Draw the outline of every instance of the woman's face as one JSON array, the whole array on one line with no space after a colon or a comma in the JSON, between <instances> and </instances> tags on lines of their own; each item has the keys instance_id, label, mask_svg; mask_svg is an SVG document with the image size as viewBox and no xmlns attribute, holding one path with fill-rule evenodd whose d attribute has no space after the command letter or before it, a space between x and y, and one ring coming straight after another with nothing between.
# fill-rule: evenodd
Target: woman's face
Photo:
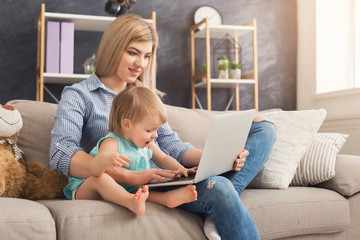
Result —
<instances>
[{"instance_id":1,"label":"woman's face","mask_svg":"<svg viewBox=\"0 0 360 240\"><path fill-rule=\"evenodd\" d=\"M141 41L137 42L130 42L124 50L120 58L120 61L116 73L116 77L121 81L128 83L134 83L136 80L143 72L147 67L149 63L152 56L152 41Z\"/></svg>"}]
</instances>

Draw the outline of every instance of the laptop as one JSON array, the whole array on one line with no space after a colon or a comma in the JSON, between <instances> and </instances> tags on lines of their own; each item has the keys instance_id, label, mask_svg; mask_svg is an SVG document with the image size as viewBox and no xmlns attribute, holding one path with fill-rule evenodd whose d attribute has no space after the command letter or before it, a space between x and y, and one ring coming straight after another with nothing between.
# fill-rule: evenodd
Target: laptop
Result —
<instances>
[{"instance_id":1,"label":"laptop","mask_svg":"<svg viewBox=\"0 0 360 240\"><path fill-rule=\"evenodd\" d=\"M156 187L193 184L200 182L210 177L224 173L233 169L234 160L236 159L238 155L244 148L255 113L254 109L250 110L227 113L214 116L212 120L201 158L198 166L197 173L188 177L172 178L167 178L161 181L157 180L153 180L146 185L150 187Z\"/></svg>"}]
</instances>

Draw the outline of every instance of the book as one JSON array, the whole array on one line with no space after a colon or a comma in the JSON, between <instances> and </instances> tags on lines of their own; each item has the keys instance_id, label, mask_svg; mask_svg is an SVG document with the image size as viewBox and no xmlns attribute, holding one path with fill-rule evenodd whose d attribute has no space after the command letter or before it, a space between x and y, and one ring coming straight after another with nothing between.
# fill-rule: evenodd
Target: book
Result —
<instances>
[{"instance_id":1,"label":"book","mask_svg":"<svg viewBox=\"0 0 360 240\"><path fill-rule=\"evenodd\" d=\"M60 39L60 73L69 74L73 74L74 72L74 23L72 22L61 22L60 31L61 36Z\"/></svg>"},{"instance_id":2,"label":"book","mask_svg":"<svg viewBox=\"0 0 360 240\"><path fill-rule=\"evenodd\" d=\"M49 21L47 22L46 41L46 72L53 73L59 73L60 47L60 22L54 21Z\"/></svg>"}]
</instances>

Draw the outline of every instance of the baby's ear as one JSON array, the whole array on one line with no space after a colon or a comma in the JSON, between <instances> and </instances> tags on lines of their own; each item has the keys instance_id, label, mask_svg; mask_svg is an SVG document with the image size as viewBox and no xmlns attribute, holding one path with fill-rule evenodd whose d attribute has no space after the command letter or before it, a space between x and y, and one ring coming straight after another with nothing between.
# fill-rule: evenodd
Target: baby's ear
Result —
<instances>
[{"instance_id":1,"label":"baby's ear","mask_svg":"<svg viewBox=\"0 0 360 240\"><path fill-rule=\"evenodd\" d=\"M122 128L124 129L128 129L130 127L131 123L132 122L128 119L126 118L122 120Z\"/></svg>"}]
</instances>

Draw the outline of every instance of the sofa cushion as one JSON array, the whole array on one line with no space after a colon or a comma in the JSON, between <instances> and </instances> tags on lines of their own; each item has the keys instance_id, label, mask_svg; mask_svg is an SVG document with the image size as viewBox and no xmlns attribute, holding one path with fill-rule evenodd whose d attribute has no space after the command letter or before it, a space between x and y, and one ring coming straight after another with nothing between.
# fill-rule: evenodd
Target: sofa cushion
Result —
<instances>
[{"instance_id":1,"label":"sofa cushion","mask_svg":"<svg viewBox=\"0 0 360 240\"><path fill-rule=\"evenodd\" d=\"M1 239L11 240L12 239L28 239L47 240L56 239L56 234L55 223L48 209L44 206L34 201L27 200L15 198L0 198L0 227Z\"/></svg>"},{"instance_id":2,"label":"sofa cushion","mask_svg":"<svg viewBox=\"0 0 360 240\"><path fill-rule=\"evenodd\" d=\"M189 109L175 106L165 105L168 116L168 122L170 126L179 136L182 141L191 143L194 147L202 149L204 148L206 137L210 128L211 123L211 119L213 116L223 112L214 111L210 111L199 109Z\"/></svg>"},{"instance_id":3,"label":"sofa cushion","mask_svg":"<svg viewBox=\"0 0 360 240\"><path fill-rule=\"evenodd\" d=\"M137 216L127 209L111 203L103 201L87 200L43 200L38 202L40 202L49 208L56 222L57 236L57 240L80 239L93 240L104 239L120 239L134 239L207 239L203 232L203 220L200 216L177 208L171 209L155 204L146 202L146 213L141 216Z\"/></svg>"},{"instance_id":4,"label":"sofa cushion","mask_svg":"<svg viewBox=\"0 0 360 240\"><path fill-rule=\"evenodd\" d=\"M249 211L255 222L261 235L261 239L274 239L300 235L330 233L344 231L350 227L350 220L349 201L337 193L331 190L308 187L290 187L286 190L264 189L246 189L240 196L243 202Z\"/></svg>"},{"instance_id":5,"label":"sofa cushion","mask_svg":"<svg viewBox=\"0 0 360 240\"><path fill-rule=\"evenodd\" d=\"M334 177L335 173L335 169L336 159L337 155L341 148L348 138L348 134L332 133L317 133L311 144L300 161L300 162L296 170L296 173L290 185L299 186L304 186L315 185L322 182L326 181Z\"/></svg>"},{"instance_id":6,"label":"sofa cushion","mask_svg":"<svg viewBox=\"0 0 360 240\"><path fill-rule=\"evenodd\" d=\"M54 117L56 113L57 108L57 104L27 100L12 100L5 104L14 106L18 110L22 116L23 120L23 127L20 131L20 135L18 143L19 147L23 150L25 155L28 160L33 161L39 161L49 168L49 151L50 147L51 131L53 127L55 121Z\"/></svg>"},{"instance_id":7,"label":"sofa cushion","mask_svg":"<svg viewBox=\"0 0 360 240\"><path fill-rule=\"evenodd\" d=\"M318 184L317 187L327 188L335 191L339 193L344 196L351 196L356 193L360 192L360 156L348 155L343 154L339 154L336 159L335 172L335 176L331 179L322 183Z\"/></svg>"}]
</instances>

